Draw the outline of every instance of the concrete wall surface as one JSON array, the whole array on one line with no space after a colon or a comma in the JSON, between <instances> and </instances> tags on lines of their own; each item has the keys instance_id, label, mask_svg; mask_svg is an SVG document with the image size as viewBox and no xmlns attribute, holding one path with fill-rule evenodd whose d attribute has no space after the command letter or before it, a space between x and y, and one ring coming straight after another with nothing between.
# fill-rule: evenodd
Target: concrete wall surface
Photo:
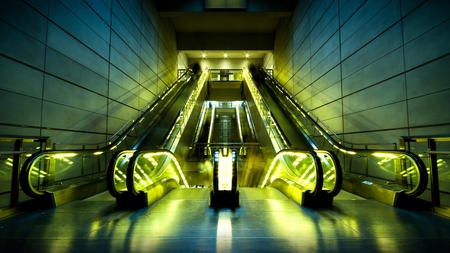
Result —
<instances>
[{"instance_id":1,"label":"concrete wall surface","mask_svg":"<svg viewBox=\"0 0 450 253\"><path fill-rule=\"evenodd\" d=\"M448 134L450 130L450 114L446 113L450 105L450 70L450 1L439 0L301 0L296 8L293 17L283 19L278 26L275 38L274 59L274 76L300 101L310 109L335 132L351 142L398 142L400 135L411 135Z\"/></svg>"},{"instance_id":2,"label":"concrete wall surface","mask_svg":"<svg viewBox=\"0 0 450 253\"><path fill-rule=\"evenodd\" d=\"M176 79L177 61L176 32L168 19L160 18L151 1L143 0L88 0L84 1L62 0L1 0L0 8L0 134L51 136L53 142L70 143L94 143L104 140L114 133L142 108L151 101Z\"/></svg>"}]
</instances>

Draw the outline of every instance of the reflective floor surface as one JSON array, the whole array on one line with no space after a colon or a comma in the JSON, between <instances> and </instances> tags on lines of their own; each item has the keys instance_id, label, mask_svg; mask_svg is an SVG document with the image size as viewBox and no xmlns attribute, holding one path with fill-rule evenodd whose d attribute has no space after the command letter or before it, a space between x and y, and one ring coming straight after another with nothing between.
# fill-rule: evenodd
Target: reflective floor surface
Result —
<instances>
[{"instance_id":1,"label":"reflective floor surface","mask_svg":"<svg viewBox=\"0 0 450 253\"><path fill-rule=\"evenodd\" d=\"M52 209L22 215L0 221L0 252L189 252L359 252L447 252L450 247L450 220L439 216L407 209L396 208L370 200L366 200L345 192L336 197L331 208L312 209L300 206L287 198L275 189L264 189L242 188L242 206L233 210L229 208L212 209L208 207L208 189L196 188L173 190L161 200L149 207L136 210L117 209L115 200L106 192L85 200L71 203Z\"/></svg>"}]
</instances>

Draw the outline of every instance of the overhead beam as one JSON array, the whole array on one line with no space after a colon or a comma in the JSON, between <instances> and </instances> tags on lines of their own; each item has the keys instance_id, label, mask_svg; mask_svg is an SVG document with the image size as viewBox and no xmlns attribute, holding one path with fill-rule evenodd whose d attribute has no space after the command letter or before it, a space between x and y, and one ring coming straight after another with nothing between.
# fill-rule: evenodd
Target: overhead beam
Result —
<instances>
[{"instance_id":1,"label":"overhead beam","mask_svg":"<svg viewBox=\"0 0 450 253\"><path fill-rule=\"evenodd\" d=\"M268 50L272 51L274 48L274 33L177 33L177 46L178 50Z\"/></svg>"},{"instance_id":2,"label":"overhead beam","mask_svg":"<svg viewBox=\"0 0 450 253\"><path fill-rule=\"evenodd\" d=\"M292 13L296 6L298 0L247 0L246 9L230 9L230 11L260 12L288 12ZM218 9L209 9L205 8L205 0L182 0L184 1L176 0L153 0L158 12L195 12L214 11ZM222 11L225 9L219 9Z\"/></svg>"}]
</instances>

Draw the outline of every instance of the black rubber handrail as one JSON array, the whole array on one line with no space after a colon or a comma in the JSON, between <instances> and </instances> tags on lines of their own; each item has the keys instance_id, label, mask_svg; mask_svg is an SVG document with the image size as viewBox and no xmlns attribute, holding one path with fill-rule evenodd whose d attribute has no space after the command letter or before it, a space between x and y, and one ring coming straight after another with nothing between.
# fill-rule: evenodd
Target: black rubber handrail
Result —
<instances>
[{"instance_id":1,"label":"black rubber handrail","mask_svg":"<svg viewBox=\"0 0 450 253\"><path fill-rule=\"evenodd\" d=\"M323 129L321 125L316 122L303 107L298 104L296 100L292 99L291 96L279 82L272 76L268 74L262 68L258 70L264 74L264 78L269 78L272 82L280 91L284 93L291 103L295 105L296 107L305 117L320 133L323 137L339 150L351 151L357 153L363 154L386 153L409 157L408 158L416 165L419 174L418 177L418 181L414 188L408 191L404 191L404 195L405 194L411 197L415 197L420 195L426 190L428 182L428 174L427 169L424 163L418 155L409 151L399 150L366 149L349 148L343 145L330 136L327 131Z\"/></svg>"},{"instance_id":2,"label":"black rubber handrail","mask_svg":"<svg viewBox=\"0 0 450 253\"><path fill-rule=\"evenodd\" d=\"M36 190L32 184L31 179L31 175L32 169L35 163L40 159L45 156L49 156L57 154L75 153L80 154L91 154L95 152L111 152L111 150L119 145L133 130L140 122L145 116L152 111L154 106L157 106L161 99L163 99L166 94L171 91L174 86L183 78L188 74L192 77L192 70L188 69L171 85L169 89L156 100L155 101L152 106L151 106L126 129L118 138L103 148L87 149L59 150L48 150L36 152L26 159L24 163L20 172L20 184L24 193L33 198L39 198L45 196L45 191ZM188 79L186 82L190 80Z\"/></svg>"},{"instance_id":3,"label":"black rubber handrail","mask_svg":"<svg viewBox=\"0 0 450 253\"><path fill-rule=\"evenodd\" d=\"M334 166L335 166L334 171L335 169L335 181L334 188L328 190L327 193L329 196L333 197L338 195L342 188L343 180L343 174L341 165L337 156L334 152L326 150L315 150L315 152L325 154L329 156L333 162Z\"/></svg>"}]
</instances>

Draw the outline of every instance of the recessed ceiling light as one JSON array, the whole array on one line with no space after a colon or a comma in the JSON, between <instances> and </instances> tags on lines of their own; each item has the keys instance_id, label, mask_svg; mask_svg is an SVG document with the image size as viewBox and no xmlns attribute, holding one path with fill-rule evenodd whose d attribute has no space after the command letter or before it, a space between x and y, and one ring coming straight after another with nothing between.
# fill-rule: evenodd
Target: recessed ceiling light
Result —
<instances>
[{"instance_id":1,"label":"recessed ceiling light","mask_svg":"<svg viewBox=\"0 0 450 253\"><path fill-rule=\"evenodd\" d=\"M204 53L202 53L202 58L206 58L206 54Z\"/></svg>"},{"instance_id":2,"label":"recessed ceiling light","mask_svg":"<svg viewBox=\"0 0 450 253\"><path fill-rule=\"evenodd\" d=\"M249 58L249 54L247 52L245 55L246 58Z\"/></svg>"},{"instance_id":3,"label":"recessed ceiling light","mask_svg":"<svg viewBox=\"0 0 450 253\"><path fill-rule=\"evenodd\" d=\"M224 58L227 58L228 56L228 54L226 53L224 53Z\"/></svg>"}]
</instances>

